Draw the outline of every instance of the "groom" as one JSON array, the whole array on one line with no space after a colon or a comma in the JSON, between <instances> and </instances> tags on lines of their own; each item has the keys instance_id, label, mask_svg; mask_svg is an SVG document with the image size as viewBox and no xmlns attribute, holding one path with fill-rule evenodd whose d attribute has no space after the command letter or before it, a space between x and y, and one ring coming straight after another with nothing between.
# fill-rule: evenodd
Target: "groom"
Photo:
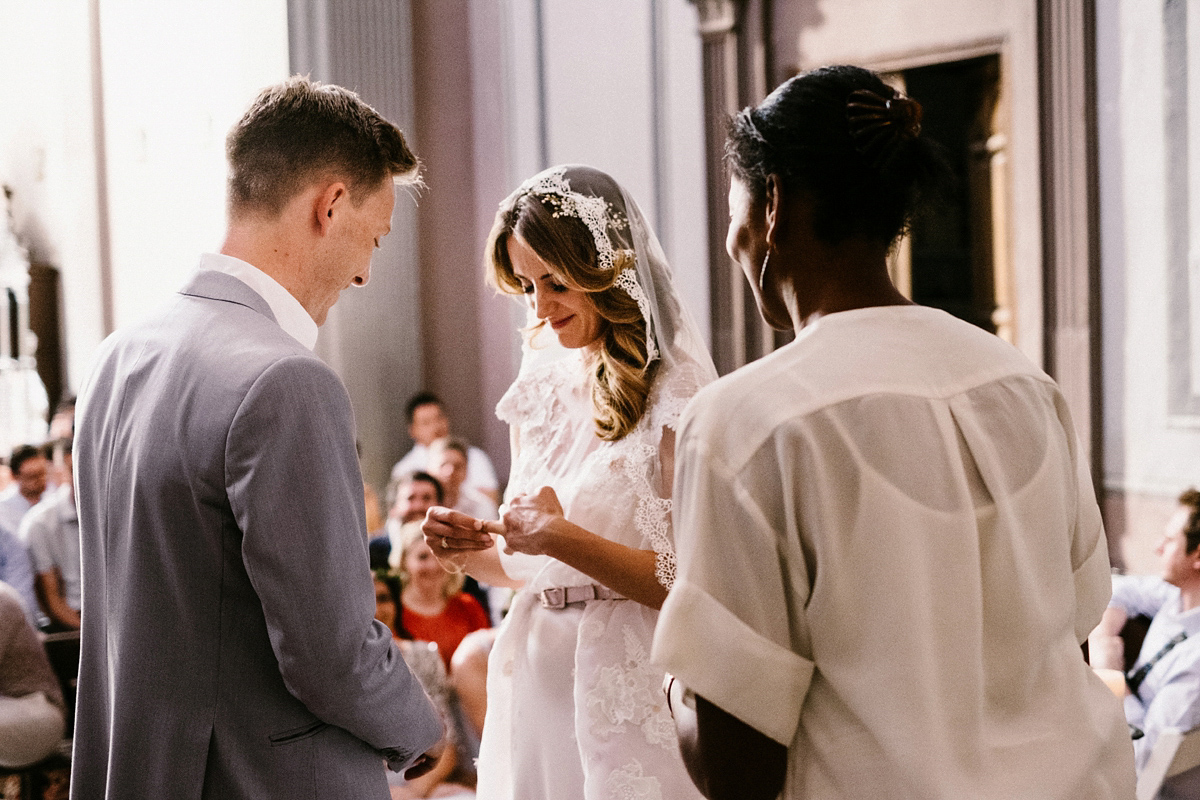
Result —
<instances>
[{"instance_id":1,"label":"groom","mask_svg":"<svg viewBox=\"0 0 1200 800\"><path fill-rule=\"evenodd\" d=\"M337 376L311 352L320 325L344 288L367 283L372 253L391 226L395 182L417 181L418 164L399 130L345 89L294 78L264 91L226 138L230 169L227 236L219 254L202 255L199 270L165 309L107 339L80 400L75 453L83 568L82 647L71 790L72 798L161 797L239 798L388 797L383 763L412 777L428 769L440 751L441 722L375 613L368 563L362 489L350 402Z\"/></svg>"}]
</instances>

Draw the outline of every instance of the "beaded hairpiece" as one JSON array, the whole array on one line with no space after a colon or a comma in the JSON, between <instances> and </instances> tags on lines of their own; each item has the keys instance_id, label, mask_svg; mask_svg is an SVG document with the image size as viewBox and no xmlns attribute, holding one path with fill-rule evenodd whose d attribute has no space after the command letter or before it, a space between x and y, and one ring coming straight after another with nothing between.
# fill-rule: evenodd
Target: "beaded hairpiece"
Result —
<instances>
[{"instance_id":1,"label":"beaded hairpiece","mask_svg":"<svg viewBox=\"0 0 1200 800\"><path fill-rule=\"evenodd\" d=\"M922 109L919 103L893 90L891 98L885 98L869 90L856 90L850 94L847 103L847 117L849 132L856 149L874 166L878 167L884 162L901 142L916 139L921 130Z\"/></svg>"},{"instance_id":2,"label":"beaded hairpiece","mask_svg":"<svg viewBox=\"0 0 1200 800\"><path fill-rule=\"evenodd\" d=\"M620 231L629 228L628 217L602 196L577 192L571 189L565 173L568 167L560 167L535 176L519 187L516 193L533 195L553 209L552 216L558 218L565 216L574 217L582 221L591 233L597 254L598 267L605 270L613 270L616 266L616 252L609 234L609 230ZM649 363L659 356L651 325L651 317L648 299L637 278L636 267L628 266L620 271L614 282L636 302L647 327L647 358Z\"/></svg>"}]
</instances>

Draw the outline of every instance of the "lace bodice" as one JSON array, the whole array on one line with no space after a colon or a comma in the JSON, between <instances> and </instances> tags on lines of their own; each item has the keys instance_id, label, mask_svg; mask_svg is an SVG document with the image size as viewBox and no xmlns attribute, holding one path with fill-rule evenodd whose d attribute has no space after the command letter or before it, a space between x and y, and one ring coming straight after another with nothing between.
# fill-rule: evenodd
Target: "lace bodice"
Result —
<instances>
[{"instance_id":1,"label":"lace bodice","mask_svg":"<svg viewBox=\"0 0 1200 800\"><path fill-rule=\"evenodd\" d=\"M670 520L670 498L663 490L662 457L664 429L674 429L685 406L704 381L702 370L687 363L664 369L655 378L644 415L632 432L616 442L606 442L596 436L586 368L580 351L558 360L525 367L497 405L497 416L517 429L517 448L507 494L509 498L548 485L555 489L568 519L594 533L633 548L655 550L658 580L669 588L674 576L674 548ZM589 578L547 557L504 556L506 569L514 576L530 581L532 588L590 582Z\"/></svg>"}]
</instances>

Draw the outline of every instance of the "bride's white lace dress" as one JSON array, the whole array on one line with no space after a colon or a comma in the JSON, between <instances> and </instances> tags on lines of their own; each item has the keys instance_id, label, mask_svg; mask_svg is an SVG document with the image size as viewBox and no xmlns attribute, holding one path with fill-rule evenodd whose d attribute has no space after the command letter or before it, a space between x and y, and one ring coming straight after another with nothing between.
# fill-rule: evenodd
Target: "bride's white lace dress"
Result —
<instances>
[{"instance_id":1,"label":"bride's white lace dress","mask_svg":"<svg viewBox=\"0 0 1200 800\"><path fill-rule=\"evenodd\" d=\"M596 600L554 611L541 606L537 593L545 588L593 584L593 579L548 556L500 556L509 575L525 580L500 631L489 661L487 717L480 751L478 798L512 800L671 800L701 797L686 774L661 686L663 675L648 662L657 611L631 600ZM668 587L675 573L669 498L663 494L660 467L665 429L673 429L686 403L706 379L704 370L686 361L664 367L655 378L646 412L634 431L617 442L603 442L595 434L586 373L579 350L556 362L527 365L497 406L497 415L517 429L517 449L507 495L553 486L569 520L594 533L633 548L655 550L658 579Z\"/></svg>"}]
</instances>

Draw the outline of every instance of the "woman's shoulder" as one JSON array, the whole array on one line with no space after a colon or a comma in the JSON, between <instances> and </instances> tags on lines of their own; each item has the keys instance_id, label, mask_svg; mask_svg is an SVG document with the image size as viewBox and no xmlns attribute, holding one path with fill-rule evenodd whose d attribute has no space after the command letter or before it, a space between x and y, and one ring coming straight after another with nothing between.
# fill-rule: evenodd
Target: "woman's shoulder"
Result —
<instances>
[{"instance_id":1,"label":"woman's shoulder","mask_svg":"<svg viewBox=\"0 0 1200 800\"><path fill-rule=\"evenodd\" d=\"M677 429L684 410L695 395L716 377L711 368L706 369L693 361L685 361L672 364L660 370L651 388L643 421L649 430L660 431L663 427Z\"/></svg>"},{"instance_id":2,"label":"woman's shoulder","mask_svg":"<svg viewBox=\"0 0 1200 800\"><path fill-rule=\"evenodd\" d=\"M561 358L556 360L527 362L497 404L496 415L500 420L511 425L523 425L547 420L554 405L554 399L562 392L580 382L579 375L582 371L577 359Z\"/></svg>"}]
</instances>

